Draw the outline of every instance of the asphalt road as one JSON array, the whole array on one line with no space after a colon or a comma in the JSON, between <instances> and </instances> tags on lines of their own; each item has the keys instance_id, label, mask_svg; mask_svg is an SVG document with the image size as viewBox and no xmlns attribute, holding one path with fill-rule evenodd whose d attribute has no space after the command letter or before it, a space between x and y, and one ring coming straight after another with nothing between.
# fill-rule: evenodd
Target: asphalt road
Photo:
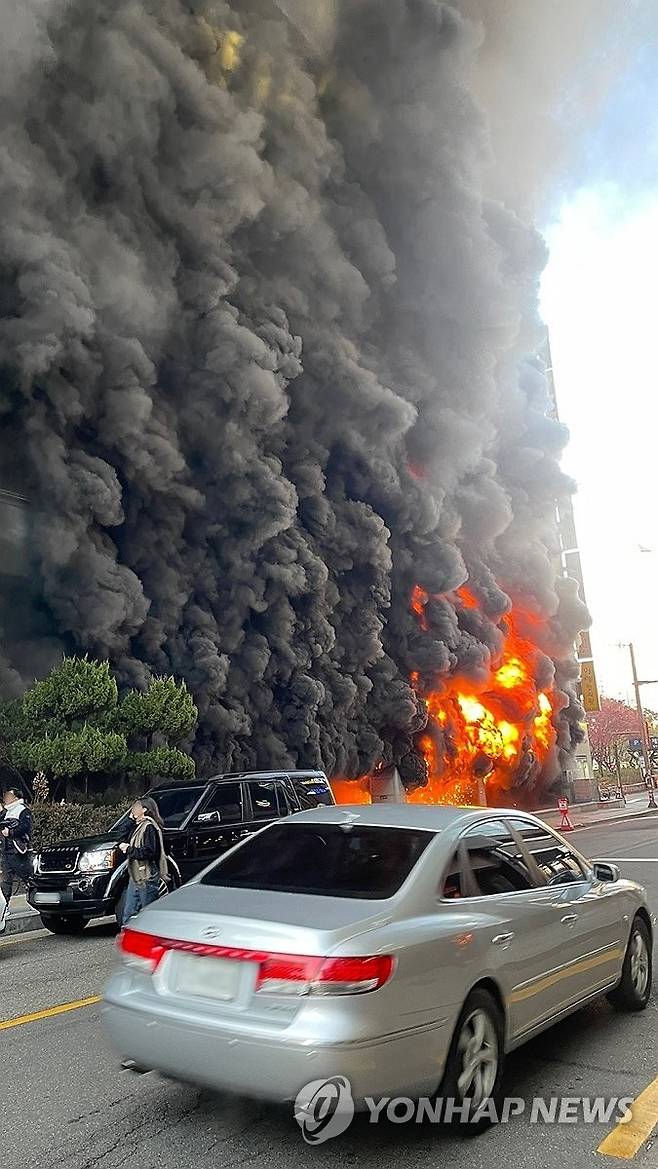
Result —
<instances>
[{"instance_id":1,"label":"asphalt road","mask_svg":"<svg viewBox=\"0 0 658 1169\"><path fill-rule=\"evenodd\" d=\"M121 1069L100 1028L101 1005L94 1001L52 1016L43 1012L98 996L114 960L114 933L108 926L90 927L82 938L62 939L38 932L0 942L0 1033L1 1102L0 1107L0 1163L4 1169L200 1169L232 1169L236 1165L294 1169L300 1165L373 1167L403 1159L406 1169L433 1169L436 1164L476 1169L509 1169L510 1165L549 1169L575 1164L585 1169L623 1163L596 1150L615 1124L531 1125L524 1116L472 1140L459 1139L432 1125L369 1124L366 1116L357 1118L346 1134L315 1149L305 1145L289 1111L165 1082L152 1073L139 1077ZM646 1092L658 1075L658 1000L656 996L645 1013L620 1017L605 1001L581 1012L508 1059L506 1088L511 1096L634 1097L644 1093L643 1115L658 1118L658 1086ZM618 859L625 874L641 881L648 889L654 912L658 912L658 815L573 833L573 844L592 858ZM641 1143L633 1159L640 1166L658 1166L658 1133Z\"/></svg>"}]
</instances>

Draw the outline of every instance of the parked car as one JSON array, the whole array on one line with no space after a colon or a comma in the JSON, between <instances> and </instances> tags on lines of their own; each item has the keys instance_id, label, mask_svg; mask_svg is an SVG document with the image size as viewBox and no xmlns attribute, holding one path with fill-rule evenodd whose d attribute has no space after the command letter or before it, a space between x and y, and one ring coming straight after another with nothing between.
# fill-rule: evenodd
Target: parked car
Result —
<instances>
[{"instance_id":1,"label":"parked car","mask_svg":"<svg viewBox=\"0 0 658 1169\"><path fill-rule=\"evenodd\" d=\"M173 889L177 887L240 841L274 820L317 805L335 804L325 773L309 770L253 772L218 775L207 781L160 785L147 793L157 802L165 827L165 840ZM58 934L81 933L91 918L115 914L120 922L128 878L127 863L117 844L128 839L135 825L127 814L100 836L73 839L41 849L35 859L35 871L28 888L28 901L40 914L45 927Z\"/></svg>"},{"instance_id":2,"label":"parked car","mask_svg":"<svg viewBox=\"0 0 658 1169\"><path fill-rule=\"evenodd\" d=\"M308 1081L347 1076L357 1105L366 1097L443 1095L476 1107L499 1095L505 1054L604 993L622 1010L643 1010L651 993L653 925L643 889L607 863L591 863L536 817L514 811L383 804L374 806L319 808L274 824L233 849L183 889L144 910L119 939L121 963L105 990L104 1022L117 1052L139 1070L155 1069L173 1078L264 1099L293 1100Z\"/></svg>"}]
</instances>

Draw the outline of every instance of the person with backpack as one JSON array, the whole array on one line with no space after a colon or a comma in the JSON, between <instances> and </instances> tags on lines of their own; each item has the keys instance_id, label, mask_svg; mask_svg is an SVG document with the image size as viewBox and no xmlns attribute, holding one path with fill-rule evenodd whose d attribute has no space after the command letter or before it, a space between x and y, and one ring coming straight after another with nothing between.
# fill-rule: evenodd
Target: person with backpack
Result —
<instances>
[{"instance_id":1,"label":"person with backpack","mask_svg":"<svg viewBox=\"0 0 658 1169\"><path fill-rule=\"evenodd\" d=\"M147 796L135 801L130 811L135 827L128 842L119 843L119 847L128 857L129 882L125 897L122 921L123 926L135 915L159 897L162 882L167 882L169 874L165 850L163 831L164 826L156 802Z\"/></svg>"},{"instance_id":2,"label":"person with backpack","mask_svg":"<svg viewBox=\"0 0 658 1169\"><path fill-rule=\"evenodd\" d=\"M0 864L2 871L0 887L7 909L14 889L15 882L23 880L24 884L32 873L31 841L32 831L32 814L18 791L8 787L3 793L0 811Z\"/></svg>"}]
</instances>

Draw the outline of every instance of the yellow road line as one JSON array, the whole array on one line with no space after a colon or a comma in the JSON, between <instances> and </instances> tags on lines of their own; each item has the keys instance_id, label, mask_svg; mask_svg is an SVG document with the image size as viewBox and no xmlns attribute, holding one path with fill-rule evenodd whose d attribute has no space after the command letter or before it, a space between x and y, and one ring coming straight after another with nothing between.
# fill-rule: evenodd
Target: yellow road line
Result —
<instances>
[{"instance_id":1,"label":"yellow road line","mask_svg":"<svg viewBox=\"0 0 658 1169\"><path fill-rule=\"evenodd\" d=\"M93 1005L100 1002L100 996L94 995L83 999L60 1005L5 1021L0 1023L0 1031L9 1029L40 1020L56 1016L88 1006Z\"/></svg>"},{"instance_id":2,"label":"yellow road line","mask_svg":"<svg viewBox=\"0 0 658 1169\"><path fill-rule=\"evenodd\" d=\"M633 1159L640 1148L649 1137L658 1123L658 1076L639 1096L631 1106L632 1118L631 1122L618 1124L599 1146L598 1153L620 1159Z\"/></svg>"}]
</instances>

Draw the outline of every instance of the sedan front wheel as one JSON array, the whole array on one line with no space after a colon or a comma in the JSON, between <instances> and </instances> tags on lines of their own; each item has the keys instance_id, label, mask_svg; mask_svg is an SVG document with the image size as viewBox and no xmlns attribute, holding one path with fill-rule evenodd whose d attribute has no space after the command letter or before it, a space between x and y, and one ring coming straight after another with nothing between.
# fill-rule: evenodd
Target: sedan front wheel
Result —
<instances>
[{"instance_id":1,"label":"sedan front wheel","mask_svg":"<svg viewBox=\"0 0 658 1169\"><path fill-rule=\"evenodd\" d=\"M618 1009L625 1011L642 1011L648 1004L652 988L652 951L650 930L642 917L636 916L633 922L624 961L621 980L617 988L608 995L609 1001Z\"/></svg>"}]
</instances>

